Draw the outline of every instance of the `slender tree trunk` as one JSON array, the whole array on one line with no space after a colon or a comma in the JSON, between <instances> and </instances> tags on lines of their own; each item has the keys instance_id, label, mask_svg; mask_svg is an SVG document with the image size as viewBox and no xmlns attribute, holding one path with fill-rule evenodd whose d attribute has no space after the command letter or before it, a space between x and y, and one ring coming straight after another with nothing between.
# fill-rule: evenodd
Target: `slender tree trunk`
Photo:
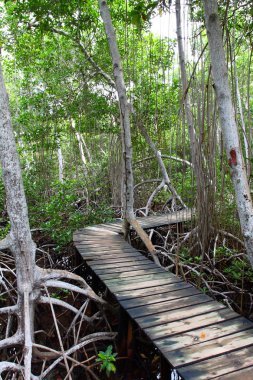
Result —
<instances>
[{"instance_id":1,"label":"slender tree trunk","mask_svg":"<svg viewBox=\"0 0 253 380\"><path fill-rule=\"evenodd\" d=\"M62 151L60 144L60 142L61 141L57 140L57 146L58 144L57 153L58 160L59 176L59 180L62 184L64 181L64 173L63 175L64 165Z\"/></svg>"},{"instance_id":2,"label":"slender tree trunk","mask_svg":"<svg viewBox=\"0 0 253 380\"><path fill-rule=\"evenodd\" d=\"M18 302L18 329L21 335L20 342L24 342L25 380L30 380L31 361L34 319L34 304L36 297L34 289L35 257L36 246L32 239L30 229L28 217L28 212L22 179L20 164L16 150L14 134L12 129L8 101L8 96L5 88L1 65L0 68L0 158L1 162L3 179L6 192L7 209L11 225L11 230L9 234L0 244L1 248L9 247L15 259L17 280Z\"/></svg>"},{"instance_id":3,"label":"slender tree trunk","mask_svg":"<svg viewBox=\"0 0 253 380\"><path fill-rule=\"evenodd\" d=\"M212 67L212 73L214 81L221 124L227 156L229 166L235 191L237 206L243 235L247 252L252 267L253 269L253 212L251 196L246 174L245 166L240 145L238 129L236 124L235 115L233 107L231 93L229 85L227 68L224 49L223 47L222 32L218 14L218 6L216 0L204 0L205 17Z\"/></svg>"},{"instance_id":4,"label":"slender tree trunk","mask_svg":"<svg viewBox=\"0 0 253 380\"><path fill-rule=\"evenodd\" d=\"M87 161L86 157L84 153L84 148L88 149L81 135L77 130L75 124L75 122L72 118L70 122L71 127L75 134L77 140L82 164L85 177L87 177L88 173L87 168ZM90 155L89 158L90 160Z\"/></svg>"},{"instance_id":5,"label":"slender tree trunk","mask_svg":"<svg viewBox=\"0 0 253 380\"><path fill-rule=\"evenodd\" d=\"M236 65L236 61L234 58L234 72L235 78L236 94L237 102L240 115L242 132L243 132L243 137L245 153L246 165L246 170L248 178L249 178L251 170L250 166L249 153L249 146L246 133L246 128L244 120L243 109L242 104L240 91L238 78L237 73Z\"/></svg>"},{"instance_id":6,"label":"slender tree trunk","mask_svg":"<svg viewBox=\"0 0 253 380\"><path fill-rule=\"evenodd\" d=\"M214 186L211 186L211 182L207 175L207 171L203 168L205 160L201 148L200 142L196 134L192 112L192 108L188 92L188 84L186 68L185 55L183 44L183 39L181 15L181 0L176 0L176 19L177 33L178 51L182 86L183 102L190 143L192 164L197 187L197 217L200 227L199 232L200 240L204 251L208 248L210 239L210 227L213 223L213 208L210 200L209 191L214 191Z\"/></svg>"},{"instance_id":7,"label":"slender tree trunk","mask_svg":"<svg viewBox=\"0 0 253 380\"><path fill-rule=\"evenodd\" d=\"M151 254L155 257L156 250L145 232L137 221L134 214L133 207L134 199L133 192L134 194L132 163L132 147L130 125L130 108L128 103L121 62L121 60L117 44L116 37L107 3L105 0L99 0L100 13L103 20L108 42L113 64L113 69L116 88L118 94L120 114L122 138L123 168L123 209L125 222L124 231L125 235L127 232L130 224L131 224L145 244Z\"/></svg>"}]
</instances>

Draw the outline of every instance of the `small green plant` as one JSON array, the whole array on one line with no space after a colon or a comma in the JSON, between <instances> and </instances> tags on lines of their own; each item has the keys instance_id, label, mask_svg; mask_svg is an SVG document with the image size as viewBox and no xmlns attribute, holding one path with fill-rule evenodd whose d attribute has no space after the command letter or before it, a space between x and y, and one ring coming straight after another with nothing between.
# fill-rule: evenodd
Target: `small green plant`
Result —
<instances>
[{"instance_id":1,"label":"small green plant","mask_svg":"<svg viewBox=\"0 0 253 380\"><path fill-rule=\"evenodd\" d=\"M116 372L116 368L115 364L117 353L113 353L112 350L113 349L112 345L109 345L106 350L105 352L101 351L98 353L98 357L95 361L101 363L100 370L101 371L105 370L106 372L107 377L109 377L111 373L115 373Z\"/></svg>"}]
</instances>

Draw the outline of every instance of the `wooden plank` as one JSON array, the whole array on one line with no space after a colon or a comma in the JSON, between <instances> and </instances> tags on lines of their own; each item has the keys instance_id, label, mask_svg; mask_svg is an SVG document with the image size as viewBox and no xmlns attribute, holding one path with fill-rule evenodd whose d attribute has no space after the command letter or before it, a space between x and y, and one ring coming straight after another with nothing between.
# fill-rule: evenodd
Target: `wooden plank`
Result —
<instances>
[{"instance_id":1,"label":"wooden plank","mask_svg":"<svg viewBox=\"0 0 253 380\"><path fill-rule=\"evenodd\" d=\"M117 257L128 258L136 258L141 256L137 253L133 251L125 252L121 251L120 253L117 251L108 251L100 253L92 252L88 250L80 249L79 252L85 254L92 254L100 258L109 258L109 257L113 258Z\"/></svg>"},{"instance_id":2,"label":"wooden plank","mask_svg":"<svg viewBox=\"0 0 253 380\"><path fill-rule=\"evenodd\" d=\"M77 245L81 248L85 248L84 249L87 247L89 249L98 249L103 251L104 250L115 249L122 250L126 249L130 249L134 250L134 248L130 246L131 245L125 243L117 244L105 244L107 243L102 244L101 242L97 244L85 244L81 242L82 243L75 244Z\"/></svg>"},{"instance_id":3,"label":"wooden plank","mask_svg":"<svg viewBox=\"0 0 253 380\"><path fill-rule=\"evenodd\" d=\"M248 329L253 328L253 324L245 318L239 316L231 320L222 321L211 326L207 326L182 333L177 334L167 337L163 338L155 339L155 343L157 346L163 353L171 351L198 344L198 345L203 342L210 341L217 338L227 336ZM200 355L203 353L199 346Z\"/></svg>"},{"instance_id":4,"label":"wooden plank","mask_svg":"<svg viewBox=\"0 0 253 380\"><path fill-rule=\"evenodd\" d=\"M179 308L179 307L175 310L170 310L170 312L164 313L163 310L157 310L156 313L146 316L141 315L140 317L136 317L136 322L140 325L142 329L153 326L156 326L161 324L173 322L190 317L196 316L219 310L227 308L225 306L215 301L210 302L206 302L201 304L196 304L193 308L191 304L184 307ZM179 306L182 304L178 305Z\"/></svg>"},{"instance_id":5,"label":"wooden plank","mask_svg":"<svg viewBox=\"0 0 253 380\"><path fill-rule=\"evenodd\" d=\"M128 256L127 254L130 253L135 253L135 255L131 255L131 256L140 257L144 257L146 256L142 256L139 252L136 256L136 252L133 248L125 248L124 250L116 249L104 249L103 247L99 248L89 248L77 247L80 252L84 253L88 252L92 253L96 253L102 255L107 255L111 254L118 255L124 254Z\"/></svg>"},{"instance_id":6,"label":"wooden plank","mask_svg":"<svg viewBox=\"0 0 253 380\"><path fill-rule=\"evenodd\" d=\"M109 274L100 274L99 278L100 277L103 280L116 279L116 278L120 279L134 277L140 275L147 274L147 272L150 274L161 273L162 269L158 268L160 267L154 268L152 267L151 269L147 270L138 270L127 272L118 272L118 270L113 273Z\"/></svg>"},{"instance_id":7,"label":"wooden plank","mask_svg":"<svg viewBox=\"0 0 253 380\"><path fill-rule=\"evenodd\" d=\"M232 319L238 317L238 314L226 308L212 312L211 312L193 317L182 319L180 319L175 322L166 323L151 327L146 327L145 331L152 340L154 340L175 334L181 333L195 329L199 327L203 328L210 325L223 321Z\"/></svg>"},{"instance_id":8,"label":"wooden plank","mask_svg":"<svg viewBox=\"0 0 253 380\"><path fill-rule=\"evenodd\" d=\"M97 269L116 267L121 267L135 265L141 263L145 263L149 264L149 262L144 258L145 259L127 258L129 259L123 258L119 258L115 257L114 259L108 259L101 257L102 258L98 261L99 260L94 260L94 261L89 263L89 264L94 270Z\"/></svg>"},{"instance_id":9,"label":"wooden plank","mask_svg":"<svg viewBox=\"0 0 253 380\"><path fill-rule=\"evenodd\" d=\"M231 334L228 336L219 338L206 342L197 344L191 347L188 347L171 351L165 354L168 360L172 362L175 368L192 363L205 359L223 354L240 348L246 347L253 344L253 328L242 332Z\"/></svg>"},{"instance_id":10,"label":"wooden plank","mask_svg":"<svg viewBox=\"0 0 253 380\"><path fill-rule=\"evenodd\" d=\"M113 284L107 285L113 293L114 292L121 290L133 290L141 288L147 288L155 286L164 285L171 283L178 282L181 280L177 279L176 279L172 277L165 277L165 278L157 280L147 281L138 282L134 283L133 280L129 281L129 282L122 285L118 284Z\"/></svg>"},{"instance_id":11,"label":"wooden plank","mask_svg":"<svg viewBox=\"0 0 253 380\"><path fill-rule=\"evenodd\" d=\"M245 380L253 380L253 366L231 373L227 374L223 376L216 377L213 379L220 380L240 380L238 379Z\"/></svg>"},{"instance_id":12,"label":"wooden plank","mask_svg":"<svg viewBox=\"0 0 253 380\"><path fill-rule=\"evenodd\" d=\"M100 264L94 264L96 263L92 264L92 268L95 272L98 269L103 269L115 268L115 264L104 264L106 265ZM133 263L131 263L131 266L135 267L138 262L139 264L137 265L147 266L151 264L147 261L141 261ZM118 266L123 268L124 267L129 267L130 265L130 263L129 262L125 262L118 265Z\"/></svg>"},{"instance_id":13,"label":"wooden plank","mask_svg":"<svg viewBox=\"0 0 253 380\"><path fill-rule=\"evenodd\" d=\"M137 265L126 267L121 267L123 268L117 267L119 268L114 267L112 268L108 268L102 269L104 268L98 269L96 269L96 273L101 277L101 275L113 274L117 273L118 274L126 274L127 277L128 274L135 273L135 271L143 270L146 274L146 270L150 270L157 269L157 267L154 263L150 262L148 265L145 261L144 265L143 262L141 262Z\"/></svg>"},{"instance_id":14,"label":"wooden plank","mask_svg":"<svg viewBox=\"0 0 253 380\"><path fill-rule=\"evenodd\" d=\"M180 309L185 307L190 306L194 309L194 306L202 303L206 303L211 302L211 298L202 294L198 294L179 299L164 302L156 304L149 305L146 307L140 306L142 307L131 308L126 310L132 318L139 318L143 316L152 315L158 312L165 312L169 315L173 310L177 310L177 319L181 318L180 317Z\"/></svg>"},{"instance_id":15,"label":"wooden plank","mask_svg":"<svg viewBox=\"0 0 253 380\"><path fill-rule=\"evenodd\" d=\"M115 264L116 268L117 267L117 263L123 263L128 262L130 266L131 264L132 263L147 262L147 259L144 257L129 257L125 256L121 257L117 255L113 256L115 257L111 257L101 256L99 263L98 262L96 259L94 262L95 265L100 265ZM91 262L90 264L92 267L93 262Z\"/></svg>"},{"instance_id":16,"label":"wooden plank","mask_svg":"<svg viewBox=\"0 0 253 380\"><path fill-rule=\"evenodd\" d=\"M161 293L166 293L169 291L174 291L180 289L188 288L192 286L191 285L185 282L181 281L178 282L164 285L160 286L154 286L149 288L139 289L129 291L123 290L125 291L119 291L119 290L114 293L118 300L125 300L134 298L139 297L144 297L149 296L152 294L153 296L163 294Z\"/></svg>"},{"instance_id":17,"label":"wooden plank","mask_svg":"<svg viewBox=\"0 0 253 380\"><path fill-rule=\"evenodd\" d=\"M176 299L197 294L201 294L199 290L193 287L189 287L185 289L180 289L171 291L167 293L163 293L160 295L156 295L154 298L154 295L141 298L141 297L129 299L127 300L121 301L121 304L124 308L129 309L135 307L137 307L159 303Z\"/></svg>"},{"instance_id":18,"label":"wooden plank","mask_svg":"<svg viewBox=\"0 0 253 380\"><path fill-rule=\"evenodd\" d=\"M152 281L154 280L171 278L171 274L165 271L161 271L160 273L150 274L148 273L136 276L135 275L134 282L137 283L145 281ZM122 285L129 284L129 282L133 283L133 279L131 278L125 278L121 279L115 278L117 279L111 279L107 281L106 282L106 283L108 286L113 285Z\"/></svg>"},{"instance_id":19,"label":"wooden plank","mask_svg":"<svg viewBox=\"0 0 253 380\"><path fill-rule=\"evenodd\" d=\"M224 376L238 370L246 368L253 365L253 345L246 348L239 349L210 359L204 360L194 364L178 368L176 369L182 377L188 380L203 380L216 379L219 375L221 380L223 380ZM243 377L238 376L235 380L244 380ZM230 379L229 375L226 379Z\"/></svg>"}]
</instances>

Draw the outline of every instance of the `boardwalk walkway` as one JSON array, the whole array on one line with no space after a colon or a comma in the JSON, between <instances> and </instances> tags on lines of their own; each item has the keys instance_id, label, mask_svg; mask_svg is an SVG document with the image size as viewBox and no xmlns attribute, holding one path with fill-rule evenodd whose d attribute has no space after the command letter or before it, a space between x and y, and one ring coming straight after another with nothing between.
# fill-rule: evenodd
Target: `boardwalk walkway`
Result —
<instances>
[{"instance_id":1,"label":"boardwalk walkway","mask_svg":"<svg viewBox=\"0 0 253 380\"><path fill-rule=\"evenodd\" d=\"M121 228L121 221L103 224L78 230L74 235L74 241L77 248L84 259L105 284L121 305L158 348L163 356L184 380L206 380L210 379L235 380L253 380L253 323L203 293L198 289L159 267L126 242L120 234ZM143 227L147 229L152 227L178 223L191 219L190 211L181 211L174 214L139 219Z\"/></svg>"}]
</instances>

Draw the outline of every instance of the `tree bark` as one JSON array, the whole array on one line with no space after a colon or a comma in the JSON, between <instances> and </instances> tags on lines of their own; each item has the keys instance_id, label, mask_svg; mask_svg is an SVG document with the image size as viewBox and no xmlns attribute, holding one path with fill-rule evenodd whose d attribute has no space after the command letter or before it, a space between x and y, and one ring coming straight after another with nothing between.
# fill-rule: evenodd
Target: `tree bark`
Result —
<instances>
[{"instance_id":1,"label":"tree bark","mask_svg":"<svg viewBox=\"0 0 253 380\"><path fill-rule=\"evenodd\" d=\"M34 289L35 259L35 254L36 246L32 239L29 225L27 205L24 190L20 165L16 149L14 136L12 128L8 103L8 97L4 83L1 64L0 67L0 157L3 179L6 192L7 209L11 224L11 228L8 240L8 246L12 253L15 259L16 268L18 299L18 307L19 327L24 334L24 360L26 364L25 379L30 380L28 374L30 366L28 362L31 358L31 342L33 338L34 314L34 306L37 295Z\"/></svg>"},{"instance_id":2,"label":"tree bark","mask_svg":"<svg viewBox=\"0 0 253 380\"><path fill-rule=\"evenodd\" d=\"M116 88L118 94L120 114L122 139L123 167L123 180L122 191L123 195L122 200L124 217L125 221L123 225L125 236L127 232L130 224L131 224L146 246L155 259L155 255L156 251L148 236L137 221L134 214L133 207L134 199L133 192L134 194L132 163L132 148L130 124L130 109L127 97L123 74L122 66L115 33L112 22L109 9L106 0L99 0L100 13L103 21L108 42L113 64L113 70Z\"/></svg>"},{"instance_id":3,"label":"tree bark","mask_svg":"<svg viewBox=\"0 0 253 380\"><path fill-rule=\"evenodd\" d=\"M242 231L248 256L253 269L253 212L252 201L240 144L239 134L235 118L235 113L233 107L231 93L229 85L227 67L223 45L222 32L218 14L218 6L216 0L204 0L205 19L212 66L212 73L214 81L222 131L229 165L235 192L238 212Z\"/></svg>"}]
</instances>

